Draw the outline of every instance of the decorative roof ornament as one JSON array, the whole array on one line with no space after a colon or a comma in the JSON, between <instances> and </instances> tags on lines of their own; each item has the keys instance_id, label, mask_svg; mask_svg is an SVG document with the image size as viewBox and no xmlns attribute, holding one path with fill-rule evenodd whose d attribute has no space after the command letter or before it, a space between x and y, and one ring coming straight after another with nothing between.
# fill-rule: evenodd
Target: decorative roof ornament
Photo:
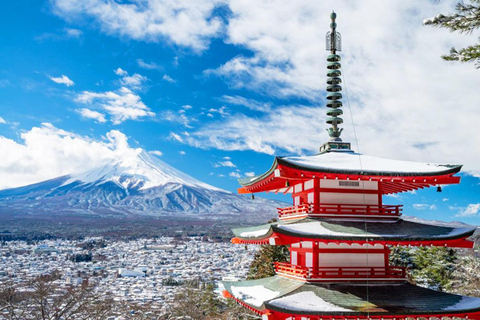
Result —
<instances>
[{"instance_id":1,"label":"decorative roof ornament","mask_svg":"<svg viewBox=\"0 0 480 320\"><path fill-rule=\"evenodd\" d=\"M331 125L331 127L326 129L331 139L320 147L320 153L340 150L345 151L350 150L350 143L343 143L340 137L343 130L338 125L343 123L343 119L340 117L343 113L342 108L341 79L341 70L340 57L337 53L337 51L341 51L341 35L336 30L336 13L332 12L330 16L331 18L331 31L327 32L326 37L326 49L332 53L327 58L327 96L326 95L327 101L326 106L330 109L326 112L327 116L326 123Z\"/></svg>"},{"instance_id":2,"label":"decorative roof ornament","mask_svg":"<svg viewBox=\"0 0 480 320\"><path fill-rule=\"evenodd\" d=\"M328 68L327 77L327 107L332 109L327 111L327 116L326 123L332 125L332 127L327 129L327 131L330 137L330 141L342 141L340 137L343 128L339 128L338 125L343 123L343 119L338 117L344 113L340 108L342 107L341 80L341 71L340 56L336 54L337 51L341 51L341 35L336 30L336 13L332 12L330 16L331 18L331 31L327 32L326 37L326 49L332 53L327 58L327 70Z\"/></svg>"}]
</instances>

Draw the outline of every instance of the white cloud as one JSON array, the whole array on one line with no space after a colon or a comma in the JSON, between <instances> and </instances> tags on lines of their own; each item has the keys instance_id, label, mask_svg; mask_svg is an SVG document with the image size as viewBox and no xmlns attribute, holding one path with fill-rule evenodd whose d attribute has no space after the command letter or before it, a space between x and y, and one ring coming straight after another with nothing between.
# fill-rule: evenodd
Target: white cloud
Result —
<instances>
[{"instance_id":1,"label":"white cloud","mask_svg":"<svg viewBox=\"0 0 480 320\"><path fill-rule=\"evenodd\" d=\"M249 117L242 114L236 114L221 122L215 122L208 124L196 131L191 133L191 137L184 140L192 146L207 148L212 147L223 150L252 150L264 153L273 154L278 147L293 153L301 153L305 150L311 149L314 144L318 147L324 142L322 136L325 127L321 121L324 117L321 108L300 106L290 106L286 107L278 107L274 112L266 114L262 117ZM312 121L312 119L320 119L317 121Z\"/></svg>"},{"instance_id":2,"label":"white cloud","mask_svg":"<svg viewBox=\"0 0 480 320\"><path fill-rule=\"evenodd\" d=\"M449 201L449 198L443 198L442 201L445 202Z\"/></svg>"},{"instance_id":3,"label":"white cloud","mask_svg":"<svg viewBox=\"0 0 480 320\"><path fill-rule=\"evenodd\" d=\"M154 151L149 151L149 153L159 156L163 156L163 152L162 152L158 150L152 150Z\"/></svg>"},{"instance_id":4,"label":"white cloud","mask_svg":"<svg viewBox=\"0 0 480 320\"><path fill-rule=\"evenodd\" d=\"M182 150L183 151L179 151L180 156L181 155L185 155L186 153L186 152Z\"/></svg>"},{"instance_id":5,"label":"white cloud","mask_svg":"<svg viewBox=\"0 0 480 320\"><path fill-rule=\"evenodd\" d=\"M121 77L120 82L122 86L117 90L113 91L101 92L84 91L76 95L75 101L104 111L108 113L111 119L114 124L119 124L127 120L138 120L144 117L152 117L156 115L142 101L140 96L132 90L142 89L142 84L149 79L141 75L137 74L129 76L127 71L117 68L114 72ZM76 110L84 117L95 119L100 122L106 122L105 114L86 108Z\"/></svg>"},{"instance_id":6,"label":"white cloud","mask_svg":"<svg viewBox=\"0 0 480 320\"><path fill-rule=\"evenodd\" d=\"M94 20L94 25L98 25L103 32L142 41L157 42L166 40L174 44L185 47L189 47L198 52L207 48L211 38L218 36L223 26L221 19L214 15L214 10L226 2L222 0L192 0L170 1L153 0L147 1L135 1L126 3L100 0L51 0L55 13L66 20L71 21L84 18L90 18Z\"/></svg>"},{"instance_id":7,"label":"white cloud","mask_svg":"<svg viewBox=\"0 0 480 320\"><path fill-rule=\"evenodd\" d=\"M413 204L414 209L419 210L427 210L425 209L433 210L437 210L436 205L422 204Z\"/></svg>"},{"instance_id":8,"label":"white cloud","mask_svg":"<svg viewBox=\"0 0 480 320\"><path fill-rule=\"evenodd\" d=\"M143 85L147 80L148 82L148 78L142 75L136 73L130 76L128 72L122 68L118 68L114 70L114 73L121 77L120 80L121 85L129 88L133 90L138 90L143 89Z\"/></svg>"},{"instance_id":9,"label":"white cloud","mask_svg":"<svg viewBox=\"0 0 480 320\"><path fill-rule=\"evenodd\" d=\"M138 90L143 88L143 84L148 80L148 78L139 74L136 73L130 76L126 74L120 79L120 83L124 86L128 87L134 90Z\"/></svg>"},{"instance_id":10,"label":"white cloud","mask_svg":"<svg viewBox=\"0 0 480 320\"><path fill-rule=\"evenodd\" d=\"M223 106L219 108L211 108L208 110L209 114L217 113L218 114L223 117L225 117L229 115L229 113L227 109L227 107Z\"/></svg>"},{"instance_id":11,"label":"white cloud","mask_svg":"<svg viewBox=\"0 0 480 320\"><path fill-rule=\"evenodd\" d=\"M120 131L112 130L100 141L59 129L48 123L44 123L39 127L35 127L28 131L24 132L20 135L21 141L15 141L0 135L0 150L9 150L0 159L0 188L10 188L34 183L72 173L82 172L100 166L121 155L130 152L136 152L136 149L130 148L126 136Z\"/></svg>"},{"instance_id":12,"label":"white cloud","mask_svg":"<svg viewBox=\"0 0 480 320\"><path fill-rule=\"evenodd\" d=\"M190 105L184 105L180 108L182 108L186 110L188 110L194 108Z\"/></svg>"},{"instance_id":13,"label":"white cloud","mask_svg":"<svg viewBox=\"0 0 480 320\"><path fill-rule=\"evenodd\" d=\"M5 118L0 117L0 124L6 124L7 122L3 119Z\"/></svg>"},{"instance_id":14,"label":"white cloud","mask_svg":"<svg viewBox=\"0 0 480 320\"><path fill-rule=\"evenodd\" d=\"M463 163L466 171L480 177L480 144L470 143L466 137L476 137L480 114L476 107L480 98L478 87L478 71L470 64L448 63L439 58L453 46L461 47L477 41L475 35L462 35L422 25L423 19L444 12L452 12L456 1L368 0L359 3L350 1L277 1L257 0L253 11L251 1L244 0L214 1L181 1L165 3L158 0L142 2L106 2L99 0L51 0L57 14L68 20L88 17L94 20L104 32L144 41L162 41L166 39L176 44L199 50L205 49L212 37L221 36L224 42L249 51L206 73L222 77L234 87L248 89L274 97L305 99L315 104L324 105L326 69L325 33L329 28L329 15L333 7L337 12L338 31L343 35L342 59L344 87L348 88L349 103L344 98L344 131L342 138L355 144L350 109L354 117L361 153L393 158L429 162ZM328 139L324 119L325 107L303 122L287 123L280 133L286 140L272 138L257 119L235 114L231 117L225 110L213 109L204 116L211 118L222 110L227 123L227 134L225 139L211 123L199 129L192 144L228 150L252 150L269 153L279 149L312 154ZM212 14L220 5L228 5L230 12L225 25ZM256 124L260 133L257 141L252 141L251 135ZM275 118L276 108L265 115L266 120ZM248 123L246 133L238 123ZM299 146L294 146L291 137L295 136ZM243 101L251 107L259 107ZM456 106L452 117L452 105Z\"/></svg>"},{"instance_id":15,"label":"white cloud","mask_svg":"<svg viewBox=\"0 0 480 320\"><path fill-rule=\"evenodd\" d=\"M174 112L170 110L167 110L161 113L161 119L172 122L176 122L181 124L187 128L191 128L193 127L189 124L192 122L197 121L193 118L191 118L186 115L185 116L184 110L181 110L177 113Z\"/></svg>"},{"instance_id":16,"label":"white cloud","mask_svg":"<svg viewBox=\"0 0 480 320\"><path fill-rule=\"evenodd\" d=\"M124 76L128 75L128 72L124 70L121 68L116 68L118 69L114 70L114 73L120 76Z\"/></svg>"},{"instance_id":17,"label":"white cloud","mask_svg":"<svg viewBox=\"0 0 480 320\"><path fill-rule=\"evenodd\" d=\"M173 140L175 140L182 143L184 142L183 138L179 135L175 133L171 132L170 133L169 138Z\"/></svg>"},{"instance_id":18,"label":"white cloud","mask_svg":"<svg viewBox=\"0 0 480 320\"><path fill-rule=\"evenodd\" d=\"M101 123L105 123L106 122L105 115L99 112L86 108L82 108L76 110L82 117L96 120Z\"/></svg>"},{"instance_id":19,"label":"white cloud","mask_svg":"<svg viewBox=\"0 0 480 320\"><path fill-rule=\"evenodd\" d=\"M74 82L66 76L64 75L63 75L59 77L49 77L50 79L51 80L55 82L55 83L62 84L67 85L65 86L69 87L74 85Z\"/></svg>"},{"instance_id":20,"label":"white cloud","mask_svg":"<svg viewBox=\"0 0 480 320\"><path fill-rule=\"evenodd\" d=\"M368 0L360 3L348 1L255 1L255 11L248 0L230 0L229 7L232 12L227 27L226 42L250 50L250 54L237 56L216 69L206 72L224 78L235 88L245 88L270 96L282 98L301 98L324 105L326 70L325 34L329 29L329 13L336 8L338 29L343 38L342 62L343 86L347 88L361 151L367 154L409 160L465 164L463 169L480 177L480 144L466 142L466 137L477 137L480 117L477 107L480 96L478 88L478 72L472 64L447 63L439 57L453 46L461 47L476 42L476 35L462 35L422 25L423 18L453 11L454 1L433 1L396 0L390 1ZM233 137L238 139L239 148L271 153L275 148L292 149L289 138L285 148L282 140L275 141L261 132L258 142L242 143L252 131L243 132L241 127L233 128L231 123L238 123L243 118L236 116L229 121L227 139L214 135L212 145L227 150L232 149ZM284 129L286 134L295 135L303 150L312 153L328 138L323 116L326 108L322 107L308 122L299 122ZM344 140L355 143L348 105L348 100L344 98ZM312 124L320 124L314 136L310 130L302 135L297 133ZM212 127L200 128L200 135L212 131ZM452 105L457 106L452 115Z\"/></svg>"},{"instance_id":21,"label":"white cloud","mask_svg":"<svg viewBox=\"0 0 480 320\"><path fill-rule=\"evenodd\" d=\"M114 92L112 91L96 93L96 92L85 91L77 95L76 100L77 101L84 104L91 104L95 105L109 113L114 124L119 124L127 120L137 120L143 117L151 117L155 115L141 100L140 96L139 96L126 87L121 87L120 89Z\"/></svg>"},{"instance_id":22,"label":"white cloud","mask_svg":"<svg viewBox=\"0 0 480 320\"><path fill-rule=\"evenodd\" d=\"M213 164L214 167L230 167L234 168L237 166L230 161L231 160L225 160L227 161L223 161Z\"/></svg>"},{"instance_id":23,"label":"white cloud","mask_svg":"<svg viewBox=\"0 0 480 320\"><path fill-rule=\"evenodd\" d=\"M164 74L162 78L164 80L170 83L176 83L176 80L175 80L168 75L166 74Z\"/></svg>"},{"instance_id":24,"label":"white cloud","mask_svg":"<svg viewBox=\"0 0 480 320\"><path fill-rule=\"evenodd\" d=\"M399 200L403 198L402 197L400 194L388 194L384 196Z\"/></svg>"},{"instance_id":25,"label":"white cloud","mask_svg":"<svg viewBox=\"0 0 480 320\"><path fill-rule=\"evenodd\" d=\"M255 176L255 172L245 172L245 176L250 177L254 177Z\"/></svg>"},{"instance_id":26,"label":"white cloud","mask_svg":"<svg viewBox=\"0 0 480 320\"><path fill-rule=\"evenodd\" d=\"M474 204L470 204L465 208L461 208L456 216L457 217L468 217L477 216L480 210L480 203L476 203Z\"/></svg>"},{"instance_id":27,"label":"white cloud","mask_svg":"<svg viewBox=\"0 0 480 320\"><path fill-rule=\"evenodd\" d=\"M82 37L83 33L81 30L72 28L66 28L62 30L57 32L52 33L50 32L46 32L34 37L35 40L41 42L47 40L51 40L55 41L73 39L78 39Z\"/></svg>"},{"instance_id":28,"label":"white cloud","mask_svg":"<svg viewBox=\"0 0 480 320\"><path fill-rule=\"evenodd\" d=\"M271 109L271 103L263 103L252 99L248 99L244 97L238 96L239 95L235 96L224 95L221 100L228 103L235 105L239 105L247 107L249 109L256 111L265 112L269 112Z\"/></svg>"},{"instance_id":29,"label":"white cloud","mask_svg":"<svg viewBox=\"0 0 480 320\"><path fill-rule=\"evenodd\" d=\"M68 37L74 38L78 38L82 36L83 34L83 32L81 30L72 28L66 28L65 31Z\"/></svg>"},{"instance_id":30,"label":"white cloud","mask_svg":"<svg viewBox=\"0 0 480 320\"><path fill-rule=\"evenodd\" d=\"M154 62L146 62L142 59L137 59L137 62L138 66L144 69L153 70L163 70L163 67L159 65Z\"/></svg>"},{"instance_id":31,"label":"white cloud","mask_svg":"<svg viewBox=\"0 0 480 320\"><path fill-rule=\"evenodd\" d=\"M230 177L237 178L237 179L241 177L239 173L237 172L230 172L229 175Z\"/></svg>"}]
</instances>

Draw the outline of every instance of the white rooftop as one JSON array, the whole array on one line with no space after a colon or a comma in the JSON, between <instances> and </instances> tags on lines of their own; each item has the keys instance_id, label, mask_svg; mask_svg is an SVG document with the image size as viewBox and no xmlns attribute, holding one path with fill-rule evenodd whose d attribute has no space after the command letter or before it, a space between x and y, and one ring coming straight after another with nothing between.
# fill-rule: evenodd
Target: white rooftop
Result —
<instances>
[{"instance_id":1,"label":"white rooftop","mask_svg":"<svg viewBox=\"0 0 480 320\"><path fill-rule=\"evenodd\" d=\"M403 173L408 173L412 174L419 173L424 173L431 174L461 167L458 165L454 165L416 162L408 161L395 160L365 155L353 152L329 152L312 156L292 157L287 157L279 158L279 160L298 166L318 170L324 169L329 170L361 171L366 172L380 172Z\"/></svg>"}]
</instances>

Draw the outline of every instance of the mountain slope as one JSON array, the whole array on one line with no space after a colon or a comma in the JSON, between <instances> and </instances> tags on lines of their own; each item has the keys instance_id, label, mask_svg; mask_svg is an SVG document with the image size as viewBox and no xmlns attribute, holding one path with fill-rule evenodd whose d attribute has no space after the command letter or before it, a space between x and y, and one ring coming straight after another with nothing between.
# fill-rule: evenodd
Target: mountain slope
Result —
<instances>
[{"instance_id":1,"label":"mountain slope","mask_svg":"<svg viewBox=\"0 0 480 320\"><path fill-rule=\"evenodd\" d=\"M285 206L284 203L263 199L252 200L247 197L236 195L202 182L174 168L139 148L103 166L80 174L63 176L28 186L0 191L0 213L27 214L52 213L73 213L99 215L133 215L138 214L156 216L194 214L200 217L208 215L209 218L245 215L256 216L261 220L275 216L277 206Z\"/></svg>"}]
</instances>

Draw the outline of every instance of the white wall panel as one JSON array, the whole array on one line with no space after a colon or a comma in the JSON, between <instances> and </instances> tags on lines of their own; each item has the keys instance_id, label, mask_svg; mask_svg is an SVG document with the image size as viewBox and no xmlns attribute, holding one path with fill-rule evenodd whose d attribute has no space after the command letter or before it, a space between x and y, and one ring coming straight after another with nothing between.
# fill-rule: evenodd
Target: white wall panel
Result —
<instances>
[{"instance_id":1,"label":"white wall panel","mask_svg":"<svg viewBox=\"0 0 480 320\"><path fill-rule=\"evenodd\" d=\"M301 182L300 184L296 184L294 187L294 193L297 193L302 191L303 189L303 185Z\"/></svg>"},{"instance_id":2,"label":"white wall panel","mask_svg":"<svg viewBox=\"0 0 480 320\"><path fill-rule=\"evenodd\" d=\"M340 253L319 253L319 267L385 267L384 254L362 254Z\"/></svg>"},{"instance_id":3,"label":"white wall panel","mask_svg":"<svg viewBox=\"0 0 480 320\"><path fill-rule=\"evenodd\" d=\"M323 188L330 188L347 189L370 190L378 190L378 182L376 181L369 181L347 180L334 180L320 179L320 187Z\"/></svg>"},{"instance_id":4,"label":"white wall panel","mask_svg":"<svg viewBox=\"0 0 480 320\"><path fill-rule=\"evenodd\" d=\"M308 193L307 197L308 197L307 199L308 203L313 203L314 201L314 194L315 193L312 192Z\"/></svg>"},{"instance_id":5,"label":"white wall panel","mask_svg":"<svg viewBox=\"0 0 480 320\"><path fill-rule=\"evenodd\" d=\"M305 256L306 260L306 267L312 267L313 265L313 253L311 252L306 252Z\"/></svg>"},{"instance_id":6,"label":"white wall panel","mask_svg":"<svg viewBox=\"0 0 480 320\"><path fill-rule=\"evenodd\" d=\"M292 251L291 254L291 264L296 265L298 264L297 253L296 251Z\"/></svg>"},{"instance_id":7,"label":"white wall panel","mask_svg":"<svg viewBox=\"0 0 480 320\"><path fill-rule=\"evenodd\" d=\"M305 190L308 190L313 188L314 186L314 180L312 179L313 180L309 180L305 182Z\"/></svg>"},{"instance_id":8,"label":"white wall panel","mask_svg":"<svg viewBox=\"0 0 480 320\"><path fill-rule=\"evenodd\" d=\"M349 193L342 193L324 192L320 192L320 203L341 204L359 204L374 205L378 205L378 194Z\"/></svg>"}]
</instances>

